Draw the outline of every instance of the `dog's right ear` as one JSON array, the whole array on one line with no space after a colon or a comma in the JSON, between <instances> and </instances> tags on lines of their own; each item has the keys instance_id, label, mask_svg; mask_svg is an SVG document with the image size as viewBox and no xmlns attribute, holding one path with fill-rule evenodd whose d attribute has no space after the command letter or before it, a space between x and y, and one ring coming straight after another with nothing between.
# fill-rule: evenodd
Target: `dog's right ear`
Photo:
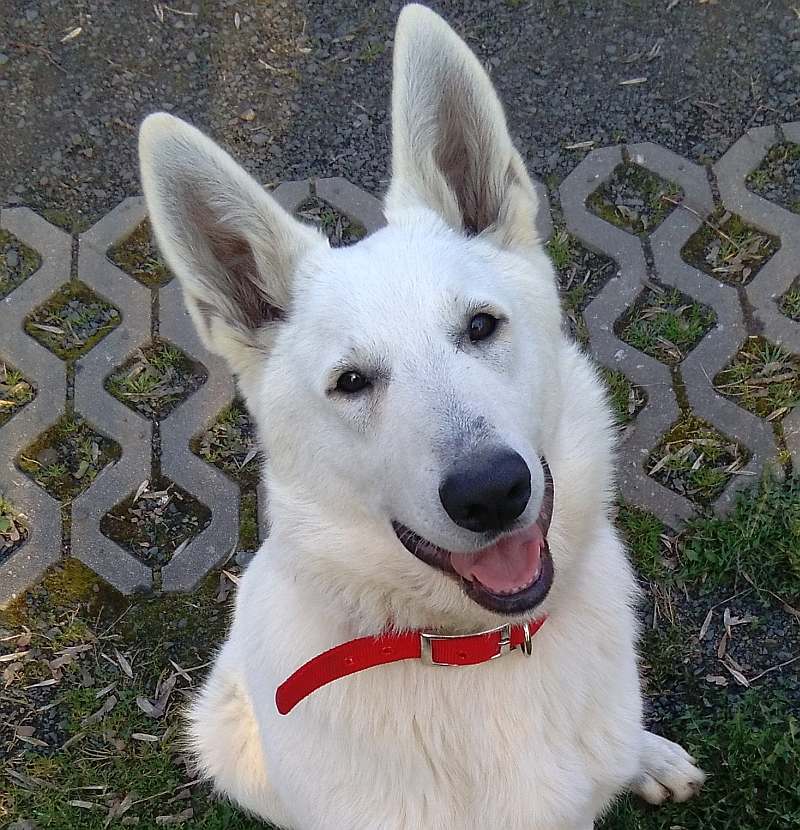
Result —
<instances>
[{"instance_id":1,"label":"dog's right ear","mask_svg":"<svg viewBox=\"0 0 800 830\"><path fill-rule=\"evenodd\" d=\"M296 220L224 151L198 130L169 114L159 113L147 117L140 128L139 149L143 189L156 240L169 268L179 277L188 309L205 346L224 357L240 377L257 368L268 349L275 325L285 316L290 299L292 277L301 258L314 247L328 244L318 232Z\"/></svg>"}]
</instances>

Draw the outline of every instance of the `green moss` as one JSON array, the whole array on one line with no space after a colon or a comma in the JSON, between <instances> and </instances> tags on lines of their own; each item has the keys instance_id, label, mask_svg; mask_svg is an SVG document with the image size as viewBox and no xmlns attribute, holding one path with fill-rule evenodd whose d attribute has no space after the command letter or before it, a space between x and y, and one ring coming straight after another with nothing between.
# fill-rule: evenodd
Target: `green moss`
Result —
<instances>
[{"instance_id":1,"label":"green moss","mask_svg":"<svg viewBox=\"0 0 800 830\"><path fill-rule=\"evenodd\" d=\"M720 495L730 478L746 463L747 455L737 442L724 436L709 424L690 414L685 414L667 433L648 459L647 467L648 473L665 486L703 505L707 505Z\"/></svg>"},{"instance_id":2,"label":"green moss","mask_svg":"<svg viewBox=\"0 0 800 830\"><path fill-rule=\"evenodd\" d=\"M116 443L94 431L84 419L77 415L64 414L60 421L44 433L19 454L17 465L49 493L59 500L68 501L87 488L103 468L120 457L120 449Z\"/></svg>"},{"instance_id":3,"label":"green moss","mask_svg":"<svg viewBox=\"0 0 800 830\"><path fill-rule=\"evenodd\" d=\"M152 237L152 231L149 218L140 223L130 236L119 245L109 251L108 255L110 260L123 270L147 286L163 286L172 279L172 275L160 258Z\"/></svg>"},{"instance_id":4,"label":"green moss","mask_svg":"<svg viewBox=\"0 0 800 830\"><path fill-rule=\"evenodd\" d=\"M83 355L120 323L121 318L118 309L99 297L82 282L70 282L63 286L43 305L34 310L26 319L24 328L27 333L64 360L72 360Z\"/></svg>"},{"instance_id":5,"label":"green moss","mask_svg":"<svg viewBox=\"0 0 800 830\"><path fill-rule=\"evenodd\" d=\"M770 257L777 251L779 244L778 240L746 224L740 217L718 209L688 241L681 252L685 260L696 267L725 282L737 286L746 284L752 280Z\"/></svg>"},{"instance_id":6,"label":"green moss","mask_svg":"<svg viewBox=\"0 0 800 830\"><path fill-rule=\"evenodd\" d=\"M680 563L677 575L686 582L703 583L709 587L733 585L744 573L760 587L778 593L790 602L800 596L800 478L794 477L782 482L767 478L755 489L740 496L727 518L698 518L689 523L681 550Z\"/></svg>"},{"instance_id":7,"label":"green moss","mask_svg":"<svg viewBox=\"0 0 800 830\"><path fill-rule=\"evenodd\" d=\"M0 229L0 299L5 297L16 288L38 269L41 263L38 253L22 243L15 237L7 231ZM17 260L14 264L8 260Z\"/></svg>"},{"instance_id":8,"label":"green moss","mask_svg":"<svg viewBox=\"0 0 800 830\"><path fill-rule=\"evenodd\" d=\"M4 424L18 411L35 397L35 390L19 371L0 361L0 427Z\"/></svg>"},{"instance_id":9,"label":"green moss","mask_svg":"<svg viewBox=\"0 0 800 830\"><path fill-rule=\"evenodd\" d=\"M761 337L749 337L731 363L714 380L714 387L722 394L733 399L741 406L761 417L776 421L786 415L800 400L800 359Z\"/></svg>"},{"instance_id":10,"label":"green moss","mask_svg":"<svg viewBox=\"0 0 800 830\"><path fill-rule=\"evenodd\" d=\"M61 228L71 234L76 235L80 234L87 230L92 224L91 218L86 216L79 212L75 212L59 208L49 208L42 211L42 215L48 222Z\"/></svg>"},{"instance_id":11,"label":"green moss","mask_svg":"<svg viewBox=\"0 0 800 830\"><path fill-rule=\"evenodd\" d=\"M681 191L674 183L666 181L637 164L627 162L620 165L615 169L611 178L588 197L587 204L598 216L615 225L636 234L646 234L659 225L680 199Z\"/></svg>"},{"instance_id":12,"label":"green moss","mask_svg":"<svg viewBox=\"0 0 800 830\"><path fill-rule=\"evenodd\" d=\"M245 489L241 495L239 521L239 542L241 550L250 551L256 550L259 544L258 521L258 510L257 493L255 489Z\"/></svg>"},{"instance_id":13,"label":"green moss","mask_svg":"<svg viewBox=\"0 0 800 830\"><path fill-rule=\"evenodd\" d=\"M669 365L675 365L684 359L688 353L714 325L715 317L712 310L690 299L675 289L667 289L652 283L629 312L622 318L617 326L619 336L626 342L643 352Z\"/></svg>"},{"instance_id":14,"label":"green moss","mask_svg":"<svg viewBox=\"0 0 800 830\"><path fill-rule=\"evenodd\" d=\"M177 347L163 340L158 340L141 349L106 379L106 387L110 393L144 416L156 420L163 419L183 400L205 381L207 374L203 366L191 360Z\"/></svg>"}]
</instances>

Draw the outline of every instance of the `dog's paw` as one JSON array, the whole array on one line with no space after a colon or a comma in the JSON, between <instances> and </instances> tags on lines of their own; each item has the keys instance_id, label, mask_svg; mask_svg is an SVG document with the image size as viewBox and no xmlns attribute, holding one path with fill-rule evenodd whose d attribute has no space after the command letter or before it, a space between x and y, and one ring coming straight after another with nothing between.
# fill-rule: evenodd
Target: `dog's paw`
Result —
<instances>
[{"instance_id":1,"label":"dog's paw","mask_svg":"<svg viewBox=\"0 0 800 830\"><path fill-rule=\"evenodd\" d=\"M643 740L641 775L631 783L631 790L649 803L658 805L669 799L679 802L687 801L699 790L705 779L705 773L695 765L695 760L680 745L649 732L645 732Z\"/></svg>"}]
</instances>

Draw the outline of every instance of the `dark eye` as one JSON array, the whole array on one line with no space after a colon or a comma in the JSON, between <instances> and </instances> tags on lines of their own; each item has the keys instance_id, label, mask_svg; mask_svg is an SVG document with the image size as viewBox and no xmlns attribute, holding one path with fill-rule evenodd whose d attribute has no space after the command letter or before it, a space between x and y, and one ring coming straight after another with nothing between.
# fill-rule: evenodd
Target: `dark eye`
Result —
<instances>
[{"instance_id":1,"label":"dark eye","mask_svg":"<svg viewBox=\"0 0 800 830\"><path fill-rule=\"evenodd\" d=\"M369 380L363 375L355 371L346 371L338 377L336 385L336 390L345 394L355 394L367 388L370 384Z\"/></svg>"},{"instance_id":2,"label":"dark eye","mask_svg":"<svg viewBox=\"0 0 800 830\"><path fill-rule=\"evenodd\" d=\"M469 337L472 342L476 342L488 338L495 331L498 319L487 313L479 313L472 317L469 324Z\"/></svg>"}]
</instances>

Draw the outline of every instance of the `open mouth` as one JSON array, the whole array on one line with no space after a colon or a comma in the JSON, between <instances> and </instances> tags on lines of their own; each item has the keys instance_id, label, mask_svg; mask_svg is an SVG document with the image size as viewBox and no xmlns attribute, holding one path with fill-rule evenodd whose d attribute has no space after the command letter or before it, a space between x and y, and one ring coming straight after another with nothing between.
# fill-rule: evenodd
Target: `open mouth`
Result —
<instances>
[{"instance_id":1,"label":"open mouth","mask_svg":"<svg viewBox=\"0 0 800 830\"><path fill-rule=\"evenodd\" d=\"M425 563L459 580L468 596L485 608L494 612L512 615L524 613L536 607L546 596L552 584L554 571L547 541L547 534L552 516L554 485L547 463L542 460L545 476L545 491L539 515L534 523L525 528L501 536L489 545L474 552L466 553L448 551L430 542L398 522L393 522L393 527L398 539L408 551Z\"/></svg>"}]
</instances>

